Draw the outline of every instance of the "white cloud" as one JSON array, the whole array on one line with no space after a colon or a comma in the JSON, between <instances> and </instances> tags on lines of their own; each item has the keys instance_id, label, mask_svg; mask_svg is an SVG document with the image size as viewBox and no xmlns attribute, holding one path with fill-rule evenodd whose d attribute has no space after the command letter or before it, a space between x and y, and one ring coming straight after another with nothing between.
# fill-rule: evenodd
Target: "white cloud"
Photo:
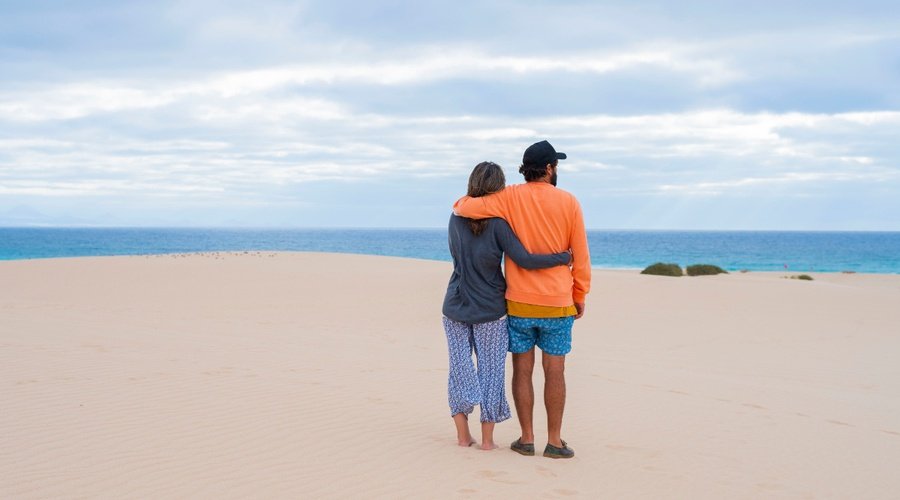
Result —
<instances>
[{"instance_id":1,"label":"white cloud","mask_svg":"<svg viewBox=\"0 0 900 500\"><path fill-rule=\"evenodd\" d=\"M194 185L181 185L164 183L154 183L136 182L129 180L91 180L67 182L61 181L40 181L15 180L3 182L0 186L0 193L10 195L65 196L102 196L119 195L130 192L137 192L141 195L166 196L203 193L221 193L225 189L218 187L214 187Z\"/></svg>"},{"instance_id":2,"label":"white cloud","mask_svg":"<svg viewBox=\"0 0 900 500\"><path fill-rule=\"evenodd\" d=\"M249 120L256 122L264 121L273 122L310 119L315 120L333 120L347 118L348 114L344 107L334 102L317 98L292 98L267 99L263 98L254 100L240 99L231 99L227 101L214 101L201 104L196 106L191 114L197 119L212 122L244 123Z\"/></svg>"},{"instance_id":3,"label":"white cloud","mask_svg":"<svg viewBox=\"0 0 900 500\"><path fill-rule=\"evenodd\" d=\"M654 5L570 3L529 7L470 4L439 12L423 2L388 17L381 8L358 5L359 13L328 2L261 2L250 7L194 0L160 8L127 5L101 17L90 9L28 8L22 25L45 26L44 10L55 10L58 26L35 46L29 29L0 23L13 29L0 69L0 209L10 200L119 198L122 204L163 197L167 202L201 200L220 207L288 200L333 183L380 186L397 183L401 198L429 188L428 202L439 204L441 186L465 175L474 164L487 158L506 166L512 182L525 145L546 138L570 155L560 171L580 193L652 198L654 203L718 195L773 192L812 193L844 183L875 199L900 198L900 163L894 130L900 129L896 72L889 71L897 56L895 18L839 12L811 21L805 10L787 6L775 16L759 10L739 16L728 9L714 9L713 18L672 19L670 9ZM553 39L541 39L527 27L539 21L553 28ZM341 200L361 213L370 211L365 199ZM113 20L101 37L80 26L101 26ZM451 20L470 19L472 24L446 29Z\"/></svg>"},{"instance_id":4,"label":"white cloud","mask_svg":"<svg viewBox=\"0 0 900 500\"><path fill-rule=\"evenodd\" d=\"M19 121L33 121L62 120L83 117L91 114L155 108L172 103L176 98L176 94L169 91L156 91L98 82L84 82L75 84L67 84L20 92L0 93L0 120Z\"/></svg>"},{"instance_id":5,"label":"white cloud","mask_svg":"<svg viewBox=\"0 0 900 500\"><path fill-rule=\"evenodd\" d=\"M141 81L97 80L38 87L25 90L0 90L0 120L30 122L79 118L96 114L113 113L156 108L177 104L196 108L199 117L207 119L238 119L250 115L278 117L282 115L296 114L322 119L333 119L345 113L341 105L323 98L297 98L282 100L276 108L264 107L265 94L286 88L316 84L333 85L413 85L455 79L492 80L541 74L588 74L601 75L633 69L654 67L690 76L701 86L724 84L740 78L740 73L721 60L705 58L677 48L662 50L639 50L616 53L586 53L552 57L498 55L451 47L432 47L411 55L405 54L374 61L358 61L354 60L297 64L242 71L235 71L183 81ZM249 95L254 99L234 100Z\"/></svg>"},{"instance_id":6,"label":"white cloud","mask_svg":"<svg viewBox=\"0 0 900 500\"><path fill-rule=\"evenodd\" d=\"M486 129L478 129L466 132L465 135L473 139L484 141L499 139L519 139L533 137L539 134L535 130L522 128L490 128Z\"/></svg>"},{"instance_id":7,"label":"white cloud","mask_svg":"<svg viewBox=\"0 0 900 500\"><path fill-rule=\"evenodd\" d=\"M564 171L579 175L606 177L605 188L690 194L720 193L763 185L844 181L877 182L897 180L887 173L897 166L893 157L862 140L885 127L900 127L900 111L843 114L767 113L741 113L729 109L633 116L594 115L545 119L541 117L516 120L519 127L509 127L504 117L443 116L408 118L369 114L355 115L345 110L328 116L335 128L320 128L321 114L284 112L272 116L239 108L230 116L225 109L215 122L224 139L183 139L143 140L132 136L116 137L102 130L92 135L82 132L52 140L35 137L4 139L5 160L0 157L0 182L7 193L73 195L167 193L180 190L213 193L241 192L241 196L262 199L279 186L326 180L362 180L404 172L423 178L462 175L480 159L492 159L512 169L520 162L522 146L547 136L571 157L564 163ZM187 111L183 124L210 120ZM259 109L279 106L276 98ZM287 102L300 107L302 101L290 97ZM818 140L824 134L839 140ZM665 182L672 175L680 182Z\"/></svg>"},{"instance_id":8,"label":"white cloud","mask_svg":"<svg viewBox=\"0 0 900 500\"><path fill-rule=\"evenodd\" d=\"M713 182L701 182L682 184L664 184L657 187L660 192L696 195L720 195L738 188L769 187L819 182L843 182L866 181L881 182L898 176L888 172L872 173L828 172L788 172L777 176L765 177L752 177Z\"/></svg>"}]
</instances>

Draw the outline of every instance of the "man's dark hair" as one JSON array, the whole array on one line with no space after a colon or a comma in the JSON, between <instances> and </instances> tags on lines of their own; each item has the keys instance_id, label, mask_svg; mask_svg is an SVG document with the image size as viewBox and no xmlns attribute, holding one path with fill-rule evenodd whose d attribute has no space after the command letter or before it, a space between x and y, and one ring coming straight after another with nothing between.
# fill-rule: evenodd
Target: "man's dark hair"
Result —
<instances>
[{"instance_id":1,"label":"man's dark hair","mask_svg":"<svg viewBox=\"0 0 900 500\"><path fill-rule=\"evenodd\" d=\"M523 163L518 170L524 177L527 182L535 181L540 179L546 175L546 165L537 165L529 164L527 165ZM558 160L552 163L553 168L558 166Z\"/></svg>"}]
</instances>

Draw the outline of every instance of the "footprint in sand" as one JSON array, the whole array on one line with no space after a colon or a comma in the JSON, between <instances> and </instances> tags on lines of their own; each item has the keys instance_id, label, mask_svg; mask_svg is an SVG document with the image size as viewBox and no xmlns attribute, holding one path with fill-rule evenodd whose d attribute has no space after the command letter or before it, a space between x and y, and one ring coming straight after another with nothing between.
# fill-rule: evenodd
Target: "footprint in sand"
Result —
<instances>
[{"instance_id":1,"label":"footprint in sand","mask_svg":"<svg viewBox=\"0 0 900 500\"><path fill-rule=\"evenodd\" d=\"M504 471L483 470L478 472L478 476L487 479L497 482L508 484L522 484L522 481L517 481L506 479L502 476L506 476L508 473Z\"/></svg>"},{"instance_id":2,"label":"footprint in sand","mask_svg":"<svg viewBox=\"0 0 900 500\"><path fill-rule=\"evenodd\" d=\"M229 366L225 366L217 369L208 370L201 373L208 376L223 375L232 375L235 369L234 367Z\"/></svg>"},{"instance_id":3,"label":"footprint in sand","mask_svg":"<svg viewBox=\"0 0 900 500\"><path fill-rule=\"evenodd\" d=\"M657 451L651 450L637 447L617 444L608 444L604 446L608 449L618 452L636 453L646 458L654 458L660 453Z\"/></svg>"},{"instance_id":4,"label":"footprint in sand","mask_svg":"<svg viewBox=\"0 0 900 500\"><path fill-rule=\"evenodd\" d=\"M769 483L759 482L761 483L756 483L756 487L762 490L771 492L776 491L783 489L783 485L776 483Z\"/></svg>"},{"instance_id":5,"label":"footprint in sand","mask_svg":"<svg viewBox=\"0 0 900 500\"><path fill-rule=\"evenodd\" d=\"M87 343L82 343L81 346L84 349L90 349L96 351L94 352L103 353L109 352L105 346L99 344Z\"/></svg>"},{"instance_id":6,"label":"footprint in sand","mask_svg":"<svg viewBox=\"0 0 900 500\"><path fill-rule=\"evenodd\" d=\"M543 466L538 466L537 465L536 470L538 474L544 477L558 477L556 476L558 475L548 468Z\"/></svg>"}]
</instances>

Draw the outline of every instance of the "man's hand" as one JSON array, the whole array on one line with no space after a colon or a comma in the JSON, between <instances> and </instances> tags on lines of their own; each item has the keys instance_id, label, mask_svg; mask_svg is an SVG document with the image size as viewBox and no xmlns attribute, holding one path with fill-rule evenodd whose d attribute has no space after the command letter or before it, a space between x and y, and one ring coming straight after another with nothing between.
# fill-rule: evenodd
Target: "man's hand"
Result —
<instances>
[{"instance_id":1,"label":"man's hand","mask_svg":"<svg viewBox=\"0 0 900 500\"><path fill-rule=\"evenodd\" d=\"M576 309L577 313L575 316L576 320L581 318L584 314L585 307L585 303L581 303L575 302L574 305Z\"/></svg>"}]
</instances>

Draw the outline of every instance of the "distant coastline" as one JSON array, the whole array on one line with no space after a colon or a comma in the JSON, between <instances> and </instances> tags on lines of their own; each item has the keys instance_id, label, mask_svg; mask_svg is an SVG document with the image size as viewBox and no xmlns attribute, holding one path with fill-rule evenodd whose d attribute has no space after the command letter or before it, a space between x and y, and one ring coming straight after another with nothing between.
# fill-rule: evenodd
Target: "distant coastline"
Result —
<instances>
[{"instance_id":1,"label":"distant coastline","mask_svg":"<svg viewBox=\"0 0 900 500\"><path fill-rule=\"evenodd\" d=\"M824 231L713 231L691 230L589 230L588 234L592 255L592 266L607 269L638 269L657 261L674 262L684 265L700 263L716 264L728 270L820 272L900 273L900 232ZM333 228L310 229L220 228L134 228L0 227L0 260L13 260L60 257L186 253L213 251L309 251L393 256L450 261L445 229L355 229Z\"/></svg>"}]
</instances>

